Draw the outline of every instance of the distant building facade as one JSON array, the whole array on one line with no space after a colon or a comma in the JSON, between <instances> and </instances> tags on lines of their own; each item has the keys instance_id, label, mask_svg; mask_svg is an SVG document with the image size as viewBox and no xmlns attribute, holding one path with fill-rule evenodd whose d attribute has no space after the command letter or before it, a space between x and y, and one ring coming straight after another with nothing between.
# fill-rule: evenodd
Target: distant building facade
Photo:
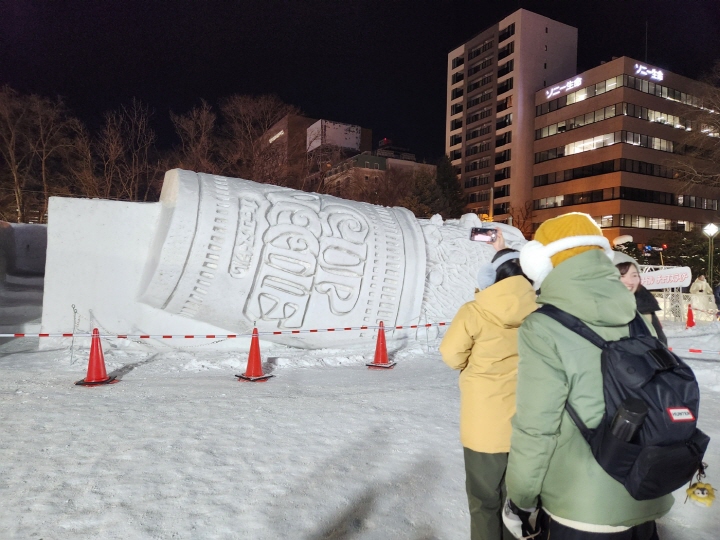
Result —
<instances>
[{"instance_id":1,"label":"distant building facade","mask_svg":"<svg viewBox=\"0 0 720 540\"><path fill-rule=\"evenodd\" d=\"M272 149L279 163L278 170L286 176L294 176L303 177L324 172L335 164L361 152L372 150L372 131L362 127L328 120L311 118L300 115L286 115L269 129L262 137L261 143L265 149Z\"/></svg>"},{"instance_id":2,"label":"distant building facade","mask_svg":"<svg viewBox=\"0 0 720 540\"><path fill-rule=\"evenodd\" d=\"M265 150L272 150L278 163L277 169L282 176L300 176L306 173L307 165L307 129L318 120L300 115L286 115L269 129L262 137L261 144Z\"/></svg>"},{"instance_id":3,"label":"distant building facade","mask_svg":"<svg viewBox=\"0 0 720 540\"><path fill-rule=\"evenodd\" d=\"M387 138L382 138L378 144L378 148L374 155L390 158L411 162L416 162L416 155L408 150L410 149L395 146L391 140Z\"/></svg>"},{"instance_id":4,"label":"distant building facade","mask_svg":"<svg viewBox=\"0 0 720 540\"><path fill-rule=\"evenodd\" d=\"M337 164L325 173L324 183L328 192L333 193L340 191L347 187L349 183L384 179L389 170L397 173L420 174L426 174L432 177L436 177L437 165L417 162L414 154L405 148L394 146L390 140L386 138L379 141L377 151L367 152L353 156Z\"/></svg>"},{"instance_id":5,"label":"distant building facade","mask_svg":"<svg viewBox=\"0 0 720 540\"><path fill-rule=\"evenodd\" d=\"M718 220L719 188L682 183L676 168L685 149L685 133L701 128L692 122L693 113L701 110L704 84L627 57L615 58L583 73L576 72L577 29L521 9L448 54L446 148L466 197L466 209L490 220L512 222L528 236L545 220L569 211L583 211L593 216L609 239L628 234L642 244L663 230L687 231Z\"/></svg>"},{"instance_id":6,"label":"distant building facade","mask_svg":"<svg viewBox=\"0 0 720 540\"><path fill-rule=\"evenodd\" d=\"M685 132L700 129L690 118L702 105L703 84L693 80L627 57L621 57L538 91L535 96L534 162L532 196L534 229L547 219L569 211L583 211L594 217L609 239L628 234L642 244L662 230L687 231L717 220L720 189L706 186L691 186L677 180L678 173L673 166L684 151L682 140Z\"/></svg>"}]
</instances>

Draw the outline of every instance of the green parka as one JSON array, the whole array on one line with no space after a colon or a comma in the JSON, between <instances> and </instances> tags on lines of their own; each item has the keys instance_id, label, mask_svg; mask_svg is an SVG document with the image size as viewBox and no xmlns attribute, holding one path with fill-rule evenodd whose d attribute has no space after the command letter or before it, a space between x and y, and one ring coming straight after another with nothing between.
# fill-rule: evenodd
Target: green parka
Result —
<instances>
[{"instance_id":1,"label":"green parka","mask_svg":"<svg viewBox=\"0 0 720 540\"><path fill-rule=\"evenodd\" d=\"M565 410L565 402L569 401L589 428L597 427L605 411L599 349L543 314L531 314L519 329L519 358L516 414L514 418L509 461L506 478L508 497L523 509L534 506L540 496L543 505L552 515L584 524L631 527L660 517L669 511L674 501L672 495L646 501L634 500L621 484L605 473L593 457L588 444ZM629 336L628 323L635 317L635 298L619 280L619 272L601 250L591 250L568 259L555 267L543 282L537 303L554 305L581 319L607 341Z\"/></svg>"}]
</instances>

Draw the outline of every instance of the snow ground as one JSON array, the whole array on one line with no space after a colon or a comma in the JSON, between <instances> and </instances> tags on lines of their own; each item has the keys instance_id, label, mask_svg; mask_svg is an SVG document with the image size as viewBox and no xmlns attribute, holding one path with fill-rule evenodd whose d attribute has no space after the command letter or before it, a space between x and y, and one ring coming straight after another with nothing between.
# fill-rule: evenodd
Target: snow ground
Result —
<instances>
[{"instance_id":1,"label":"snow ground","mask_svg":"<svg viewBox=\"0 0 720 540\"><path fill-rule=\"evenodd\" d=\"M6 412L0 451L0 538L14 538L452 538L467 536L462 454L458 442L457 393L454 375L435 356L427 358L419 351L400 354L401 367L385 372L367 370L363 359L288 350L275 379L263 384L240 383L233 374L244 371L245 359L178 352L156 355L107 351L107 370L126 366L120 384L91 388L74 387L71 382L84 376L84 359L71 364L68 350L35 352L36 343L28 339L4 345L0 362L0 399Z\"/></svg>"},{"instance_id":2,"label":"snow ground","mask_svg":"<svg viewBox=\"0 0 720 540\"><path fill-rule=\"evenodd\" d=\"M276 377L263 384L240 383L233 375L245 371L247 352L208 352L202 343L182 349L148 350L127 341L103 340L107 369L122 379L118 384L88 388L73 385L86 374L89 340L74 346L39 350L38 338L0 339L0 540L129 539L363 539L460 539L470 537L462 453L459 441L457 374L443 364L437 352L438 340L421 340L395 356L399 366L390 371L369 371L364 364L373 359L374 343L362 354L339 351L303 351L280 347L263 347L263 360ZM709 481L720 487L720 324L703 322L691 330L666 322L671 345L691 362L700 382L702 394L700 425L713 439L706 455ZM33 275L8 275L0 252L0 333L40 331L44 279ZM658 523L662 540L714 539L720 537L719 510L684 503L684 490L677 491L675 508ZM43 231L37 228L23 232L34 235L38 254L44 249ZM690 355L681 351L692 348L719 352ZM30 268L32 261L22 261L19 267Z\"/></svg>"},{"instance_id":3,"label":"snow ground","mask_svg":"<svg viewBox=\"0 0 720 540\"><path fill-rule=\"evenodd\" d=\"M470 537L462 453L459 442L457 374L441 363L436 341L420 342L396 355L397 367L387 372L366 369L375 347L362 356L333 351L303 351L280 347L262 351L266 369L277 376L263 384L238 382L234 375L244 371L248 353L203 352L202 345L159 353L115 347L111 341L103 341L108 372L116 372L122 381L115 385L87 388L72 385L86 374L88 350L38 350L38 339L12 339L0 346L0 501L0 539L278 539L458 539ZM708 481L720 485L720 353L690 359L700 381L703 399L699 425L714 438L707 453ZM675 508L659 522L662 540L718 538L720 527L718 508L684 504L684 490L677 491ZM668 331L673 347L720 350L720 325L706 324L687 331L669 324Z\"/></svg>"}]
</instances>

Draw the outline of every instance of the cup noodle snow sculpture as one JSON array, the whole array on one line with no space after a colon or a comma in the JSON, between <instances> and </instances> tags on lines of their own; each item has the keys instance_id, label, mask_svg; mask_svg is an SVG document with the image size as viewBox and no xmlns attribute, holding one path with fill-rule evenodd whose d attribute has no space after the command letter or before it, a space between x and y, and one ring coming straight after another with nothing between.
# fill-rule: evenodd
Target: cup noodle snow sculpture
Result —
<instances>
[{"instance_id":1,"label":"cup noodle snow sculpture","mask_svg":"<svg viewBox=\"0 0 720 540\"><path fill-rule=\"evenodd\" d=\"M490 246L468 240L470 227L481 224L473 213L445 223L438 215L429 220L418 220L405 208L390 208L237 179L175 169L166 173L153 233L142 275L132 293L142 304L163 311L166 325L177 317L194 320L201 331L211 326L236 334L250 333L254 325L261 331L339 328L376 325L382 320L387 327L449 321L462 303L472 299L478 268L495 253ZM286 345L309 348L365 346L376 330L272 335L263 339ZM502 225L508 245L517 246L525 242L517 229ZM388 345L398 347L415 332L388 332ZM53 242L52 204L49 249ZM107 328L118 333L128 333L128 328ZM43 310L44 331L62 330L47 327ZM158 332L176 333L172 327Z\"/></svg>"}]
</instances>

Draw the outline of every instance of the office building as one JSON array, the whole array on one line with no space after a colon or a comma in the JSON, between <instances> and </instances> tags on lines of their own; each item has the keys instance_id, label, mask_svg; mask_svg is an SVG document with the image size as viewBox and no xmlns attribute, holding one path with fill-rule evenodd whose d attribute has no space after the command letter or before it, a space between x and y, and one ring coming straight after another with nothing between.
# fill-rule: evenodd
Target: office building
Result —
<instances>
[{"instance_id":1,"label":"office building","mask_svg":"<svg viewBox=\"0 0 720 540\"><path fill-rule=\"evenodd\" d=\"M576 73L577 29L521 8L448 54L446 152L455 168L467 199L467 210L500 221L512 221L512 214L528 213L532 194L535 91L570 77Z\"/></svg>"},{"instance_id":2,"label":"office building","mask_svg":"<svg viewBox=\"0 0 720 540\"><path fill-rule=\"evenodd\" d=\"M585 212L593 216L609 239L628 234L638 243L645 243L663 230L687 231L716 220L720 189L706 186L690 185L678 179L677 165L686 148L683 141L687 132L703 129L691 118L702 106L703 84L629 57L621 57L542 89L535 94L534 159L532 197L534 230L545 220L570 211Z\"/></svg>"},{"instance_id":3,"label":"office building","mask_svg":"<svg viewBox=\"0 0 720 540\"><path fill-rule=\"evenodd\" d=\"M262 137L260 143L261 151L265 153L272 153L273 161L277 162L280 176L285 177L292 176L301 177L306 174L307 166L307 130L319 120L298 115L290 114L285 116L271 127Z\"/></svg>"}]
</instances>

